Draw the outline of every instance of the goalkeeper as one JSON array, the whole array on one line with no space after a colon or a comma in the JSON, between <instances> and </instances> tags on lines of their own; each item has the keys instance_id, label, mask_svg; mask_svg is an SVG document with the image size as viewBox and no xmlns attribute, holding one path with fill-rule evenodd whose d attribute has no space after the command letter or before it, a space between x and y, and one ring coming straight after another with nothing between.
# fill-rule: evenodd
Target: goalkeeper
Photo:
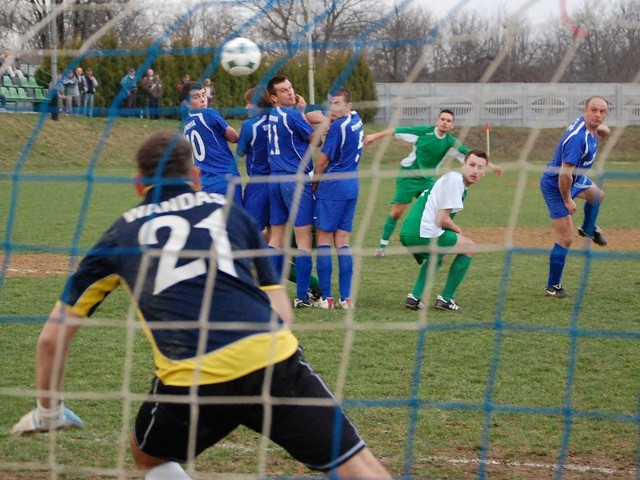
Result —
<instances>
[{"instance_id":1,"label":"goalkeeper","mask_svg":"<svg viewBox=\"0 0 640 480\"><path fill-rule=\"evenodd\" d=\"M181 465L220 441L241 425L268 436L308 468L344 478L391 478L367 447L327 387L306 362L291 329L293 310L268 257L247 254L267 249L261 234L246 211L219 194L197 191L191 186L198 181L189 143L173 133L156 133L145 140L137 154L137 190L145 197L141 204L124 213L92 248L71 277L39 336L36 357L37 408L22 417L12 430L15 435L82 426L82 420L64 405L61 391L68 348L81 323L120 283L135 294L136 309L153 350L156 369L149 398L139 409L130 442L134 461L145 473L145 480L190 480ZM300 400L316 399L313 406Z\"/></svg>"},{"instance_id":2,"label":"goalkeeper","mask_svg":"<svg viewBox=\"0 0 640 480\"><path fill-rule=\"evenodd\" d=\"M413 144L413 148L410 154L401 161L400 174L396 180L396 188L394 196L391 201L391 209L384 225L378 249L375 256L382 259L385 255L385 250L400 218L403 214L407 206L425 190L431 188L435 182L434 173L442 164L448 155L454 155L462 163L469 149L457 140L450 132L454 127L455 116L453 110L443 109L439 113L435 126L400 126L364 136L364 146L369 145L379 138L392 135ZM503 175L503 169L489 162L487 166L499 176Z\"/></svg>"}]
</instances>

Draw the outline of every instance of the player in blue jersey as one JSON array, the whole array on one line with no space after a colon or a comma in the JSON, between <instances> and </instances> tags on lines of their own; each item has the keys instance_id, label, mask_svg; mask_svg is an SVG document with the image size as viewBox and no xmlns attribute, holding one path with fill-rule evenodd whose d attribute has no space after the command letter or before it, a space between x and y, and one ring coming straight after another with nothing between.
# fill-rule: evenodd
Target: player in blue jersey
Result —
<instances>
[{"instance_id":1,"label":"player in blue jersey","mask_svg":"<svg viewBox=\"0 0 640 480\"><path fill-rule=\"evenodd\" d=\"M318 156L314 178L327 173L327 177L313 183L316 200L317 262L317 271L323 298L317 304L323 309L333 309L334 302L332 291L332 267L331 244L335 245L338 255L340 300L337 305L345 309L354 308L351 296L351 287L353 272L353 259L349 242L353 224L359 190L359 178L353 175L357 172L362 153L364 133L363 125L358 113L352 110L351 94L347 89L342 88L329 98L329 113L332 122L325 139L321 152ZM346 174L346 178L338 179L330 179L332 175Z\"/></svg>"},{"instance_id":2,"label":"player in blue jersey","mask_svg":"<svg viewBox=\"0 0 640 480\"><path fill-rule=\"evenodd\" d=\"M306 362L289 327L294 318L291 306L268 257L249 255L266 247L260 233L246 211L219 194L196 191L190 182L199 180L193 165L190 144L174 134L160 132L149 137L137 152L138 189L145 198L141 204L124 213L92 248L71 277L39 336L36 357L37 408L22 417L11 431L16 435L82 426L82 420L63 404L61 388L68 351L73 335L108 295L121 284L134 296L136 310L152 349L157 370L148 399L139 408L130 444L135 462L145 473L145 480L190 480L180 464L190 461L241 425L268 436L309 468L344 478L391 478L372 454L323 382ZM317 399L327 403L313 404L296 399Z\"/></svg>"},{"instance_id":3,"label":"player in blue jersey","mask_svg":"<svg viewBox=\"0 0 640 480\"><path fill-rule=\"evenodd\" d=\"M236 153L240 157L246 156L246 169L249 180L244 190L243 203L244 208L252 215L261 230L269 227L269 192L267 179L263 178L258 181L252 181L251 177L267 177L270 173L270 169L268 157L268 118L271 107L271 103L265 94L257 94L256 88L252 88L245 92L244 98L249 118L242 123Z\"/></svg>"},{"instance_id":4,"label":"player in blue jersey","mask_svg":"<svg viewBox=\"0 0 640 480\"><path fill-rule=\"evenodd\" d=\"M265 177L270 173L267 148L268 138L268 115L272 105L265 92L256 99L256 88L252 88L245 92L244 98L249 117L242 125L236 153L239 156L246 156L246 170L250 179L245 188L243 198L243 206L253 217L264 232L265 239L268 241L270 237L269 210L269 188L266 178L254 181L250 178L256 176ZM316 302L321 296L317 277L310 275L310 289L309 297ZM289 280L296 283L297 277L295 262L292 261L289 266Z\"/></svg>"},{"instance_id":5,"label":"player in blue jersey","mask_svg":"<svg viewBox=\"0 0 640 480\"><path fill-rule=\"evenodd\" d=\"M563 298L569 296L560 283L568 251L572 243L573 231L572 215L576 214L577 208L573 198L585 199L583 224L578 228L578 235L591 238L598 245L605 246L607 242L601 229L595 222L605 193L588 177L584 173L593 166L596 158L598 136L607 137L610 130L604 123L608 110L608 102L603 97L593 96L586 101L582 115L565 132L556 150L553 158L547 165L540 182L543 197L547 205L556 239L550 255L549 272L545 295L550 297Z\"/></svg>"},{"instance_id":6,"label":"player in blue jersey","mask_svg":"<svg viewBox=\"0 0 640 480\"><path fill-rule=\"evenodd\" d=\"M215 109L206 106L208 101L204 87L199 82L186 82L181 91L181 98L188 106L188 110L183 118L185 138L189 141L192 147L195 165L200 169L202 188L206 192L226 195L229 184L233 185L233 199L242 205L242 188L239 181L240 176L236 161L228 143L237 143L238 135L235 129L229 125Z\"/></svg>"},{"instance_id":7,"label":"player in blue jersey","mask_svg":"<svg viewBox=\"0 0 640 480\"><path fill-rule=\"evenodd\" d=\"M314 201L309 174L313 169L310 147L312 143L319 145L321 135L317 134L311 122L304 114L306 103L303 97L296 94L291 83L285 76L278 75L268 80L267 91L274 106L269 115L268 152L272 181L269 185L271 236L269 242L271 248L282 251L285 243L286 223L292 220L294 236L298 250L295 260L297 274L295 308L301 308L314 306L308 294L312 266L312 233L314 209ZM277 272L282 272L283 256L278 254L274 258ZM299 174L299 181L289 180L277 180L278 176L290 176Z\"/></svg>"}]
</instances>

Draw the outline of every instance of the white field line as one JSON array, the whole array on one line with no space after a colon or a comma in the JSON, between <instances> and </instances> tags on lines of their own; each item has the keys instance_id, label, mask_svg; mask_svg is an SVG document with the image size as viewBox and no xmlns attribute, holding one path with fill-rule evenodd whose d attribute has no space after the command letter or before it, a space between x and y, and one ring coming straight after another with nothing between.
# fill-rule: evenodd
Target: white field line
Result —
<instances>
[{"instance_id":1,"label":"white field line","mask_svg":"<svg viewBox=\"0 0 640 480\"><path fill-rule=\"evenodd\" d=\"M447 463L452 464L479 464L484 463L485 465L510 467L515 468L534 468L550 470L556 470L558 465L554 464L531 462L505 461L495 460L485 460L461 458L460 459L432 456L426 457L418 457L414 460L421 462ZM631 479L636 471L625 472L609 468L569 464L565 464L562 468L566 471L574 471L582 473L587 473L589 472L609 475L618 474L627 474Z\"/></svg>"}]
</instances>

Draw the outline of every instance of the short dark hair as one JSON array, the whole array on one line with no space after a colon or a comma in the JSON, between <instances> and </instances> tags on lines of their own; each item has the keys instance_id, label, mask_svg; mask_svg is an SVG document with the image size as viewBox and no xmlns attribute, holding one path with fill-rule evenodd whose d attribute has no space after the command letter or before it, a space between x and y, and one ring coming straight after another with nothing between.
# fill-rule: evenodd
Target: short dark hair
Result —
<instances>
[{"instance_id":1,"label":"short dark hair","mask_svg":"<svg viewBox=\"0 0 640 480\"><path fill-rule=\"evenodd\" d=\"M185 82L180 92L180 101L182 101L186 100L192 90L200 90L204 89L203 85L199 82L193 81L187 81L189 82Z\"/></svg>"},{"instance_id":2,"label":"short dark hair","mask_svg":"<svg viewBox=\"0 0 640 480\"><path fill-rule=\"evenodd\" d=\"M483 158L487 161L488 164L489 160L488 156L486 152L480 149L476 148L473 149L469 150L469 151L465 156L464 161L466 162L468 158L472 155L474 155L478 157Z\"/></svg>"},{"instance_id":3,"label":"short dark hair","mask_svg":"<svg viewBox=\"0 0 640 480\"><path fill-rule=\"evenodd\" d=\"M438 115L438 119L439 118L441 114L445 113L450 114L455 120L455 115L454 111L448 108L445 108L441 109Z\"/></svg>"},{"instance_id":4,"label":"short dark hair","mask_svg":"<svg viewBox=\"0 0 640 480\"><path fill-rule=\"evenodd\" d=\"M340 96L344 97L344 99L346 103L350 103L352 102L351 98L351 94L349 90L343 87L341 87L332 95L333 97Z\"/></svg>"},{"instance_id":5,"label":"short dark hair","mask_svg":"<svg viewBox=\"0 0 640 480\"><path fill-rule=\"evenodd\" d=\"M185 139L181 133L162 131L150 135L140 146L136 155L136 160L138 171L142 177L150 178L158 175L164 178L188 178L193 166L192 151L189 142Z\"/></svg>"},{"instance_id":6,"label":"short dark hair","mask_svg":"<svg viewBox=\"0 0 640 480\"><path fill-rule=\"evenodd\" d=\"M267 91L269 95L276 95L276 91L275 86L277 84L282 83L288 80L288 77L287 77L283 75L276 75L270 79L267 85Z\"/></svg>"}]
</instances>

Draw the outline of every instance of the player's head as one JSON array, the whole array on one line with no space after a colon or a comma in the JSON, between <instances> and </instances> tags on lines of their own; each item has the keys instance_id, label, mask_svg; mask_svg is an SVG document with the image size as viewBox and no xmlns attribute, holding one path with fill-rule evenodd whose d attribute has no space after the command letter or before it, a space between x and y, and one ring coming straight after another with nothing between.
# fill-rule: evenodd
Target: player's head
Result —
<instances>
[{"instance_id":1,"label":"player's head","mask_svg":"<svg viewBox=\"0 0 640 480\"><path fill-rule=\"evenodd\" d=\"M256 113L263 110L267 109L273 106L267 94L266 90L262 89L259 93L257 87L252 87L246 91L243 97L247 109Z\"/></svg>"},{"instance_id":2,"label":"player's head","mask_svg":"<svg viewBox=\"0 0 640 480\"><path fill-rule=\"evenodd\" d=\"M583 113L587 127L593 133L604 121L608 112L609 103L603 96L593 96L588 98L583 109Z\"/></svg>"},{"instance_id":3,"label":"player's head","mask_svg":"<svg viewBox=\"0 0 640 480\"><path fill-rule=\"evenodd\" d=\"M267 85L267 91L274 106L293 107L296 103L296 95L292 85L286 76L282 75L276 75L270 79Z\"/></svg>"},{"instance_id":4,"label":"player's head","mask_svg":"<svg viewBox=\"0 0 640 480\"><path fill-rule=\"evenodd\" d=\"M436 121L436 128L439 134L444 134L448 132L454 128L455 115L453 111L445 108L440 111Z\"/></svg>"},{"instance_id":5,"label":"player's head","mask_svg":"<svg viewBox=\"0 0 640 480\"><path fill-rule=\"evenodd\" d=\"M329 113L331 120L347 116L352 109L351 92L345 88L341 88L333 95L329 95Z\"/></svg>"},{"instance_id":6,"label":"player's head","mask_svg":"<svg viewBox=\"0 0 640 480\"><path fill-rule=\"evenodd\" d=\"M477 149L471 149L466 155L462 167L462 171L465 187L478 182L485 174L485 169L488 163L488 155L483 150Z\"/></svg>"},{"instance_id":7,"label":"player's head","mask_svg":"<svg viewBox=\"0 0 640 480\"><path fill-rule=\"evenodd\" d=\"M140 146L136 155L137 170L136 175L136 189L141 195L147 186L153 183L153 178L159 176L163 178L181 178L193 180L197 180L198 172L193 163L191 146L181 134L173 132L157 132L146 138Z\"/></svg>"},{"instance_id":8,"label":"player's head","mask_svg":"<svg viewBox=\"0 0 640 480\"><path fill-rule=\"evenodd\" d=\"M188 104L189 108L196 109L202 109L207 107L208 103L205 90L202 84L198 82L188 81L183 86L180 93L180 99Z\"/></svg>"}]
</instances>

